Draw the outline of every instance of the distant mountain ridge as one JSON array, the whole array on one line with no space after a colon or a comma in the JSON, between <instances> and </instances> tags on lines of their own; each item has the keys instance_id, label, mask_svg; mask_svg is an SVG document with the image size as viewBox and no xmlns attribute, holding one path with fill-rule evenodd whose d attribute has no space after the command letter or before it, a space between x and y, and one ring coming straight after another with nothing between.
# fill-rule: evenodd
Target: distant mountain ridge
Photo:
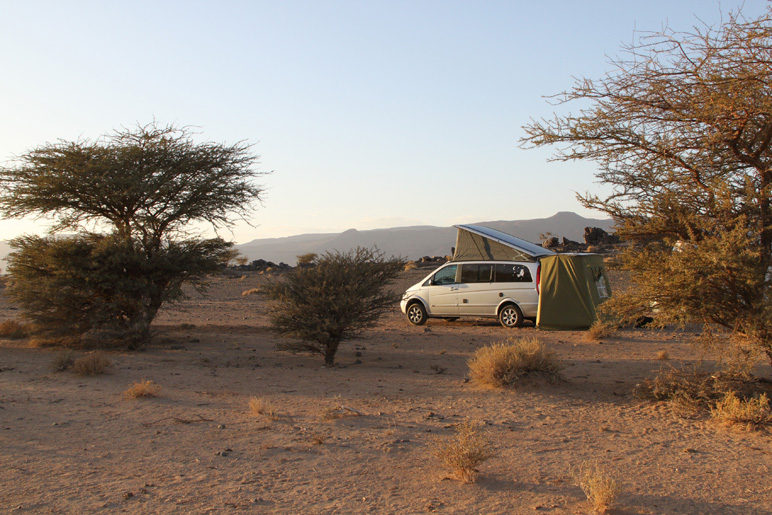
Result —
<instances>
[{"instance_id":1,"label":"distant mountain ridge","mask_svg":"<svg viewBox=\"0 0 772 515\"><path fill-rule=\"evenodd\" d=\"M277 263L283 262L294 265L297 256L309 253L322 253L328 251L346 251L358 246L365 247L376 246L388 256L395 255L412 260L425 256L445 256L451 254L451 249L455 244L457 228L453 227L414 226L384 229L362 230L351 229L341 233L319 234L309 234L278 238L258 239L236 246L242 255L247 256L250 261L260 259ZM585 218L573 212L560 212L548 218L514 221L472 222L477 225L487 226L535 243L541 243L540 235L549 233L554 236L567 238L574 241L583 242L584 227L598 227L610 232L614 222L609 219L595 219Z\"/></svg>"},{"instance_id":2,"label":"distant mountain ridge","mask_svg":"<svg viewBox=\"0 0 772 515\"><path fill-rule=\"evenodd\" d=\"M449 256L456 242L456 227L412 226L385 229L363 230L350 229L341 233L307 234L278 238L257 239L235 246L241 254L247 256L250 261L260 259L277 263L283 262L292 265L296 264L296 256L309 253L320 253L337 250L346 251L358 246L365 247L376 246L388 256L395 255L414 260L424 256ZM583 243L584 227L598 227L610 232L613 224L612 220L584 218L574 212L560 212L548 218L513 221L469 222L478 225L487 226L535 243L540 243L540 234L550 233L554 236L567 238ZM6 241L0 241L0 260L4 259L10 249ZM0 270L5 271L8 263L0 261Z\"/></svg>"}]
</instances>

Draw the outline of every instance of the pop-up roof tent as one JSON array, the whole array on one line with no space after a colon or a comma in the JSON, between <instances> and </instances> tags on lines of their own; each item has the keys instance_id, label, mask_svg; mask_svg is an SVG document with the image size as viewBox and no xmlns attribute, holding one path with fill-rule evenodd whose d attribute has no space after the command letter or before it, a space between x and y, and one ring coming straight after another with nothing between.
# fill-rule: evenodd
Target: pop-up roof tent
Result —
<instances>
[{"instance_id":1,"label":"pop-up roof tent","mask_svg":"<svg viewBox=\"0 0 772 515\"><path fill-rule=\"evenodd\" d=\"M595 254L559 254L532 243L494 229L475 225L457 225L458 231L453 261L492 260L526 261L533 262L539 260L541 264L540 292L537 327L546 330L577 330L589 328L596 319L596 307L612 295L602 256Z\"/></svg>"},{"instance_id":2,"label":"pop-up roof tent","mask_svg":"<svg viewBox=\"0 0 772 515\"><path fill-rule=\"evenodd\" d=\"M595 254L557 254L541 259L541 274L539 303L537 319L537 328L547 330L580 330L589 328L597 318L596 307L611 296L611 290L602 256Z\"/></svg>"},{"instance_id":3,"label":"pop-up roof tent","mask_svg":"<svg viewBox=\"0 0 772 515\"><path fill-rule=\"evenodd\" d=\"M554 252L532 243L494 229L475 225L455 225L458 229L457 238L453 261L494 260L524 261L535 262L539 257L555 255Z\"/></svg>"}]
</instances>

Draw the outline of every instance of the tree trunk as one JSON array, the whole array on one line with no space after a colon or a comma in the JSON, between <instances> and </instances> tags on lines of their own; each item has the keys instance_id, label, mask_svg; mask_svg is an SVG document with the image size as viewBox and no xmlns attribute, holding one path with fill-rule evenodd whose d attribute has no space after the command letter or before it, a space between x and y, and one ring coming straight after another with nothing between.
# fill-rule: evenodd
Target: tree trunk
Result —
<instances>
[{"instance_id":1,"label":"tree trunk","mask_svg":"<svg viewBox=\"0 0 772 515\"><path fill-rule=\"evenodd\" d=\"M333 366L335 357L339 343L340 342L330 342L325 347L325 355L324 353L325 361L325 366Z\"/></svg>"}]
</instances>

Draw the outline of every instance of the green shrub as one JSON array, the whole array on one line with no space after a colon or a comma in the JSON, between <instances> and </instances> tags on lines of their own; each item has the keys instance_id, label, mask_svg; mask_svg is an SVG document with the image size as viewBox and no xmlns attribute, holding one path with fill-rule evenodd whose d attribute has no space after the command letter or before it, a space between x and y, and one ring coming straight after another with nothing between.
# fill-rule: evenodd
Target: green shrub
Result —
<instances>
[{"instance_id":1,"label":"green shrub","mask_svg":"<svg viewBox=\"0 0 772 515\"><path fill-rule=\"evenodd\" d=\"M266 284L264 291L271 299L271 318L274 329L281 334L300 340L280 342L279 349L294 351L309 351L322 354L327 365L332 365L340 342L352 339L359 335L363 329L373 326L383 312L393 307L400 297L400 293L390 291L386 288L404 267L404 260L396 258L385 259L383 254L375 249L360 248L345 253L337 252L325 254L315 259L311 267L297 267L282 278Z\"/></svg>"}]
</instances>

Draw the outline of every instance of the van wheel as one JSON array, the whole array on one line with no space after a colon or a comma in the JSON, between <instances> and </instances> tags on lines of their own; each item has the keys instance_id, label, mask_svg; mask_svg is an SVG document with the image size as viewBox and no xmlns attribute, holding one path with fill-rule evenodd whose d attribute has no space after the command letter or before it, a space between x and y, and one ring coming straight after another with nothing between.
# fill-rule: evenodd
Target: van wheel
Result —
<instances>
[{"instance_id":1,"label":"van wheel","mask_svg":"<svg viewBox=\"0 0 772 515\"><path fill-rule=\"evenodd\" d=\"M407 307L406 314L407 318L410 323L414 325L422 325L426 322L427 316L426 311L423 305L419 302L414 302Z\"/></svg>"},{"instance_id":2,"label":"van wheel","mask_svg":"<svg viewBox=\"0 0 772 515\"><path fill-rule=\"evenodd\" d=\"M522 313L518 306L514 304L508 304L501 309L499 313L499 320L502 326L509 328L518 327L522 325L524 318Z\"/></svg>"}]
</instances>

